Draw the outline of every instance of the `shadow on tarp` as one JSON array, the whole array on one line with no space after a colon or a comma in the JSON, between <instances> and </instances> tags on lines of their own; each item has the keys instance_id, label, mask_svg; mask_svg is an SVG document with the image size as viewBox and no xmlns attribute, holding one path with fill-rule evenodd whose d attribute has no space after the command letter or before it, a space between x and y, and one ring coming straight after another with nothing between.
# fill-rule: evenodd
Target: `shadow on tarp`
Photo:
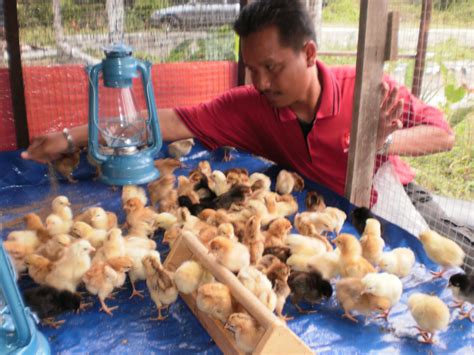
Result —
<instances>
[{"instance_id":1,"label":"shadow on tarp","mask_svg":"<svg viewBox=\"0 0 474 355\"><path fill-rule=\"evenodd\" d=\"M328 352L361 353L416 353L423 352L468 354L472 352L473 342L472 324L466 319L461 321L457 319L458 311L452 313L449 329L439 334L435 345L425 345L417 342L415 324L406 307L407 297L415 291L439 295L447 304L452 300L451 292L446 287L447 279L432 281L428 269L436 267L427 258L418 240L399 227L384 221L387 249L398 247L410 247L416 254L417 262L413 272L403 280L404 292L401 301L391 312L388 324L381 320L365 321L361 315L357 324L341 317L343 312L338 306L335 298L320 305L304 304L303 308L318 310L314 315L300 315L289 301L285 306L284 313L296 318L288 322L288 326L312 348L319 353ZM111 317L100 311L98 299L87 294L85 301L93 301L93 307L78 315L70 313L61 316L66 322L60 329L39 326L48 339L53 353L147 353L221 353L218 348L187 307L180 299L170 307L167 320L159 322L150 320L156 313L156 308L150 298L144 282L137 283L139 289L145 289L145 299L129 298L131 287L127 281L124 289L118 292L115 300L107 300L108 306L120 306ZM89 166L84 155L74 175L80 182L70 185L61 178L58 186L51 186L47 167L33 162L21 160L18 152L0 153L0 222L3 227L1 234L4 239L11 230L24 228L20 218L25 214L34 211L45 217L50 211L50 202L58 193L68 196L76 214L89 206L100 206L117 213L120 221L124 221L124 215L121 209L121 192L93 180L94 169ZM223 150L209 152L197 143L191 154L184 158L185 168L177 170L175 174L187 174L202 159L210 160L213 169L225 170L234 167L246 167L250 172L261 171L272 177L273 183L280 168L267 161L255 157L243 152L233 151L233 161L222 163ZM307 181L305 191L294 194L299 201L300 210L304 210L304 198L307 190L316 190L324 196L327 205L340 208L349 214L354 207L346 199L315 183ZM22 289L33 286L32 280L24 276L19 283ZM358 235L353 226L347 220L342 231ZM158 242L162 260L167 256L168 248ZM166 147L160 153L160 157L165 157ZM162 237L161 233L156 236L159 242Z\"/></svg>"}]
</instances>

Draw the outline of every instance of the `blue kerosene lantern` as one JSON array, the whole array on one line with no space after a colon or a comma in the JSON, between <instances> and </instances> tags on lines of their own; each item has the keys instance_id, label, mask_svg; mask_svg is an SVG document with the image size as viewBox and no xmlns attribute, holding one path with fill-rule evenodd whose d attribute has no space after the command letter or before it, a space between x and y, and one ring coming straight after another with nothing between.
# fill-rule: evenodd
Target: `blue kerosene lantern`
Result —
<instances>
[{"instance_id":1,"label":"blue kerosene lantern","mask_svg":"<svg viewBox=\"0 0 474 355\"><path fill-rule=\"evenodd\" d=\"M113 185L143 184L158 178L160 173L154 166L154 157L162 145L162 140L159 126L150 73L151 63L138 60L132 56L132 49L122 44L115 44L105 49L106 58L100 63L88 68L89 76L89 154L93 161L101 168L101 181ZM137 100L133 88L135 78L141 78L141 84L144 90L144 100Z\"/></svg>"},{"instance_id":2,"label":"blue kerosene lantern","mask_svg":"<svg viewBox=\"0 0 474 355\"><path fill-rule=\"evenodd\" d=\"M0 242L0 354L24 354L47 355L51 354L49 345L45 337L36 328L33 317L28 308L25 308L15 281L14 270L3 247Z\"/></svg>"}]
</instances>

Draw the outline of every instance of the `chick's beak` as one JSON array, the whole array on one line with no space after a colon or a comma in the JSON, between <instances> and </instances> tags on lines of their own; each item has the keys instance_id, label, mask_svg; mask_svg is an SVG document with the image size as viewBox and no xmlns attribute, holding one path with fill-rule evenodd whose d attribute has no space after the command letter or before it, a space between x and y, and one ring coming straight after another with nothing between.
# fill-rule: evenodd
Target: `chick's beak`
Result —
<instances>
[{"instance_id":1,"label":"chick's beak","mask_svg":"<svg viewBox=\"0 0 474 355\"><path fill-rule=\"evenodd\" d=\"M90 252L96 252L96 249L95 248L91 246L90 248Z\"/></svg>"}]
</instances>

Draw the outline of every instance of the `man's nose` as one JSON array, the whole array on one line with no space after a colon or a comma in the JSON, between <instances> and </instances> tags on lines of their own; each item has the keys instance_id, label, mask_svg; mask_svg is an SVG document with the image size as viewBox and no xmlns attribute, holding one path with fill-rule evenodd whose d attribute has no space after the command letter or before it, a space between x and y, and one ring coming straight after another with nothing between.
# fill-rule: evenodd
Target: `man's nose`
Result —
<instances>
[{"instance_id":1,"label":"man's nose","mask_svg":"<svg viewBox=\"0 0 474 355\"><path fill-rule=\"evenodd\" d=\"M256 88L259 92L263 92L269 90L271 86L271 81L269 77L267 75L263 74L258 74L253 77L253 83Z\"/></svg>"}]
</instances>

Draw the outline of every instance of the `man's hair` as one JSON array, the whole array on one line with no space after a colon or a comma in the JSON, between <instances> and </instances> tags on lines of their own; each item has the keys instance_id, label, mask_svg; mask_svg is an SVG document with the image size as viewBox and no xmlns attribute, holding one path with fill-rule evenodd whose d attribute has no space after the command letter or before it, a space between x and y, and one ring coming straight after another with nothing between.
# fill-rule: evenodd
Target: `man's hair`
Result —
<instances>
[{"instance_id":1,"label":"man's hair","mask_svg":"<svg viewBox=\"0 0 474 355\"><path fill-rule=\"evenodd\" d=\"M280 44L293 49L298 52L307 40L313 40L316 44L316 36L314 26L305 5L299 0L256 0L243 8L234 24L234 30L240 37L244 38L267 27L274 26L278 29L279 34Z\"/></svg>"}]
</instances>

